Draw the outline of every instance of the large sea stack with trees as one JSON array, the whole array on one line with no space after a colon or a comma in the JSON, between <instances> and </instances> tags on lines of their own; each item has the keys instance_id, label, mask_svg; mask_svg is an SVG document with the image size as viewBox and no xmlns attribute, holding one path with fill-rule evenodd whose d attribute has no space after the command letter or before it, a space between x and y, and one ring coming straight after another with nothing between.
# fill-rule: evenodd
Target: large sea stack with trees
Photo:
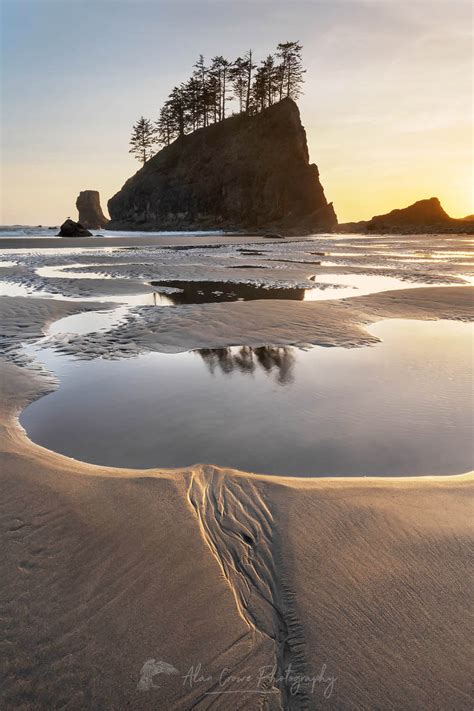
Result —
<instances>
[{"instance_id":1,"label":"large sea stack with trees","mask_svg":"<svg viewBox=\"0 0 474 711\"><path fill-rule=\"evenodd\" d=\"M270 55L258 66L254 64L252 51L232 62L217 56L207 68L201 55L188 82L173 89L155 122L142 116L133 127L129 150L143 165L107 203L111 219L109 229L148 230L219 229L265 229L306 232L331 231L337 226L337 220L332 204L327 202L316 165L310 164L306 136L296 101L301 94L304 74L301 58L301 45L296 41L278 45L275 55ZM229 106L235 111L230 115Z\"/></svg>"}]
</instances>

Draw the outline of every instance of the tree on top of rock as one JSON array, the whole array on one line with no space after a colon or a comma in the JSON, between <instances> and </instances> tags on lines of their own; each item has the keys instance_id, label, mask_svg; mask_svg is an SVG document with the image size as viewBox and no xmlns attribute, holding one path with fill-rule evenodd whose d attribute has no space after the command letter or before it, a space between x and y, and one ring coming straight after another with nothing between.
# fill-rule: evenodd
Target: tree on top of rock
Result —
<instances>
[{"instance_id":1,"label":"tree on top of rock","mask_svg":"<svg viewBox=\"0 0 474 711\"><path fill-rule=\"evenodd\" d=\"M303 76L306 71L303 67L301 54L302 50L302 45L298 42L287 42L285 43L280 43L277 48L277 55L281 63L280 65L281 69L279 80L280 84L279 90L280 98L287 97L297 100L302 92Z\"/></svg>"},{"instance_id":2,"label":"tree on top of rock","mask_svg":"<svg viewBox=\"0 0 474 711\"><path fill-rule=\"evenodd\" d=\"M213 57L208 67L203 55L199 55L190 78L172 89L160 111L158 119L154 124L142 116L133 129L130 152L144 164L153 154L155 144L165 147L178 138L213 123L218 123L226 118L229 101L239 108L236 113L254 114L287 97L296 101L302 92L305 71L302 64L302 45L297 41L279 43L275 53L269 55L257 66L251 49L243 56L231 61L220 55Z\"/></svg>"},{"instance_id":3,"label":"tree on top of rock","mask_svg":"<svg viewBox=\"0 0 474 711\"><path fill-rule=\"evenodd\" d=\"M154 154L154 147L157 141L156 136L156 129L151 120L147 119L142 116L133 126L129 152L130 153L134 154L135 158L145 164L148 159Z\"/></svg>"},{"instance_id":4,"label":"tree on top of rock","mask_svg":"<svg viewBox=\"0 0 474 711\"><path fill-rule=\"evenodd\" d=\"M176 137L176 125L174 112L169 102L166 102L164 106L161 108L159 118L156 123L156 127L158 139L158 143L163 146L169 145Z\"/></svg>"},{"instance_id":5,"label":"tree on top of rock","mask_svg":"<svg viewBox=\"0 0 474 711\"><path fill-rule=\"evenodd\" d=\"M217 105L216 118L219 122L225 119L226 111L226 103L229 99L228 95L229 85L229 77L231 73L231 69L232 63L223 57L221 56L217 56L212 59L210 71L211 75L214 79L216 90L216 107Z\"/></svg>"},{"instance_id":6,"label":"tree on top of rock","mask_svg":"<svg viewBox=\"0 0 474 711\"><path fill-rule=\"evenodd\" d=\"M266 59L262 61L256 72L253 84L253 91L254 107L257 111L261 111L282 98L280 94L281 79L280 78L283 72L281 65L276 65L274 55L268 55Z\"/></svg>"},{"instance_id":7,"label":"tree on top of rock","mask_svg":"<svg viewBox=\"0 0 474 711\"><path fill-rule=\"evenodd\" d=\"M245 109L248 84L248 73L249 67L247 58L238 57L230 68L230 77L234 94L239 104L239 112L243 113Z\"/></svg>"}]
</instances>

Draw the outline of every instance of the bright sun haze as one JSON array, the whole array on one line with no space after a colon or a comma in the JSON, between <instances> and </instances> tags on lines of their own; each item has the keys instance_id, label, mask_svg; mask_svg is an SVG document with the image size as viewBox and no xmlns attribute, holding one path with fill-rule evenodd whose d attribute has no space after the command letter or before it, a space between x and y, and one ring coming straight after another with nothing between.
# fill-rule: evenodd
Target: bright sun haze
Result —
<instances>
[{"instance_id":1,"label":"bright sun haze","mask_svg":"<svg viewBox=\"0 0 474 711\"><path fill-rule=\"evenodd\" d=\"M299 103L308 139L311 160L318 164L327 198L333 202L340 222L362 219L436 195L449 214L457 218L473 213L472 130L471 3L467 0L325 0L255 0L153 0L2 0L2 198L0 222L4 224L60 224L67 215L75 216L75 200L81 189L99 189L103 205L139 167L127 150L131 126L141 114L154 118L173 86L186 79L200 52L208 59L220 53L231 60L252 47L258 61L274 50L279 41L298 40L303 44L303 59L307 70L304 94Z\"/></svg>"}]
</instances>

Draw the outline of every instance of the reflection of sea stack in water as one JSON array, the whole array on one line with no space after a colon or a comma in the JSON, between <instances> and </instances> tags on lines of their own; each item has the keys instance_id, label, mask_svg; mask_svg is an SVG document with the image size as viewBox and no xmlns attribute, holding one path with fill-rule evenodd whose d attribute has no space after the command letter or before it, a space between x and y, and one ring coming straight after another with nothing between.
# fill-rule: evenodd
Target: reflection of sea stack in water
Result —
<instances>
[{"instance_id":1,"label":"reflection of sea stack in water","mask_svg":"<svg viewBox=\"0 0 474 711\"><path fill-rule=\"evenodd\" d=\"M236 370L245 374L253 374L258 366L268 373L275 369L278 383L283 385L291 383L293 379L293 369L295 358L292 348L286 347L262 346L258 347L243 346L238 348L203 348L195 351L205 362L211 374L214 374L218 367L223 374L228 374Z\"/></svg>"},{"instance_id":2,"label":"reflection of sea stack in water","mask_svg":"<svg viewBox=\"0 0 474 711\"><path fill-rule=\"evenodd\" d=\"M137 172L108 203L112 229L268 229L280 231L297 230L305 232L331 231L338 225L332 204L327 202L316 165L310 164L305 131L301 123L298 107L292 99L285 99L255 115L239 114L181 137L160 151Z\"/></svg>"},{"instance_id":3,"label":"reflection of sea stack in water","mask_svg":"<svg viewBox=\"0 0 474 711\"><path fill-rule=\"evenodd\" d=\"M106 227L109 221L105 216L102 211L100 203L100 196L98 191L94 190L84 190L86 191L81 191L76 201L76 205L79 215L79 221L85 228L92 229L98 229Z\"/></svg>"}]
</instances>

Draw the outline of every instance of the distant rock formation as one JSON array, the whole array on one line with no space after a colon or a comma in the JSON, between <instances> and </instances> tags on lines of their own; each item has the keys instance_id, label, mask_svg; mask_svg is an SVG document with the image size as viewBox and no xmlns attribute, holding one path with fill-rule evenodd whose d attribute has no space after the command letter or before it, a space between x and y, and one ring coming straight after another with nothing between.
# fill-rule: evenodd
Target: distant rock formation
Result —
<instances>
[{"instance_id":1,"label":"distant rock formation","mask_svg":"<svg viewBox=\"0 0 474 711\"><path fill-rule=\"evenodd\" d=\"M94 190L86 190L81 191L76 201L76 205L79 215L79 222L85 227L89 229L96 229L105 228L109 222L103 213L101 208L99 192Z\"/></svg>"},{"instance_id":2,"label":"distant rock formation","mask_svg":"<svg viewBox=\"0 0 474 711\"><path fill-rule=\"evenodd\" d=\"M367 223L367 231L374 231L387 229L411 227L424 227L429 226L442 225L452 220L442 207L438 198L432 196L432 198L421 200L403 209L395 209L388 213L375 216Z\"/></svg>"},{"instance_id":3,"label":"distant rock formation","mask_svg":"<svg viewBox=\"0 0 474 711\"><path fill-rule=\"evenodd\" d=\"M327 203L316 165L310 164L305 131L301 123L298 107L291 99L285 99L256 115L239 114L179 138L148 161L107 204L111 218L108 229L217 229L299 231L331 231L338 225L332 204Z\"/></svg>"},{"instance_id":4,"label":"distant rock formation","mask_svg":"<svg viewBox=\"0 0 474 711\"><path fill-rule=\"evenodd\" d=\"M80 222L76 222L68 218L61 226L59 231L58 236L63 237L79 237L92 236L92 233L85 228Z\"/></svg>"},{"instance_id":5,"label":"distant rock formation","mask_svg":"<svg viewBox=\"0 0 474 711\"><path fill-rule=\"evenodd\" d=\"M442 207L438 198L433 197L428 199L421 200L403 209L395 209L386 214L374 216L371 220L341 224L339 227L341 231L348 232L413 233L430 232L428 233L465 232L474 231L474 224L470 223L468 219L459 219L451 218Z\"/></svg>"}]
</instances>

